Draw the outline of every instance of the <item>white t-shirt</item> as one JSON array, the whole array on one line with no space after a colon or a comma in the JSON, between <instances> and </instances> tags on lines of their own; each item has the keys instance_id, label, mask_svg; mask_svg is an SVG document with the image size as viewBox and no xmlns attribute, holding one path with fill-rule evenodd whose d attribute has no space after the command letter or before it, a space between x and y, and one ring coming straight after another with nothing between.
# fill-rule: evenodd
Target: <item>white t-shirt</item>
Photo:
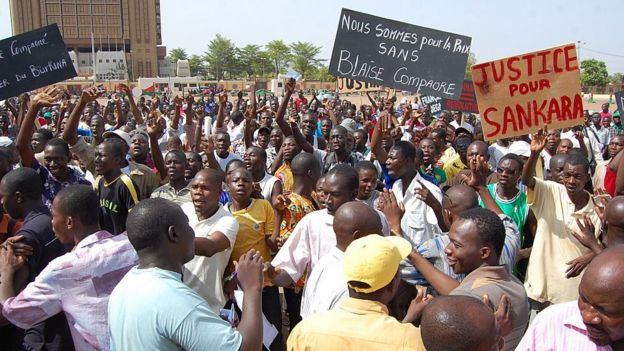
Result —
<instances>
[{"instance_id":1,"label":"white t-shirt","mask_svg":"<svg viewBox=\"0 0 624 351\"><path fill-rule=\"evenodd\" d=\"M314 314L334 309L340 300L344 297L348 295L347 283L343 273L342 263L344 252L340 251L337 247L333 247L330 252L321 258L316 265L307 279L304 288L301 306L301 315L303 319Z\"/></svg>"},{"instance_id":2,"label":"white t-shirt","mask_svg":"<svg viewBox=\"0 0 624 351\"><path fill-rule=\"evenodd\" d=\"M265 173L265 175L263 179L259 182L259 184L261 188L261 192L264 199L270 202L271 202L272 197L272 193L274 185L279 180L277 177L273 176L268 173Z\"/></svg>"},{"instance_id":3,"label":"white t-shirt","mask_svg":"<svg viewBox=\"0 0 624 351\"><path fill-rule=\"evenodd\" d=\"M229 152L227 157L225 158L221 158L217 153L215 149L214 154L216 159L222 171L225 171L227 164L231 161L237 159L241 160L241 158L238 154L231 152Z\"/></svg>"},{"instance_id":4,"label":"white t-shirt","mask_svg":"<svg viewBox=\"0 0 624 351\"><path fill-rule=\"evenodd\" d=\"M212 217L200 221L197 217L193 203L185 203L181 207L189 219L189 224L194 230L196 237L209 238L214 232L221 232L226 236L230 243L229 248L210 257L200 256L196 255L193 259L186 264L183 274L183 279L186 284L206 300L213 312L218 313L221 308L225 305L226 301L225 297L223 293L222 284L223 275L226 268L238 233L239 225L232 215L220 206L216 213Z\"/></svg>"},{"instance_id":5,"label":"white t-shirt","mask_svg":"<svg viewBox=\"0 0 624 351\"><path fill-rule=\"evenodd\" d=\"M111 350L158 350L163 351L194 350L239 350L242 342L241 334L212 312L205 300L182 282L180 273L156 268L139 269L135 266L123 277L111 294L108 305L108 325L111 335Z\"/></svg>"}]
</instances>

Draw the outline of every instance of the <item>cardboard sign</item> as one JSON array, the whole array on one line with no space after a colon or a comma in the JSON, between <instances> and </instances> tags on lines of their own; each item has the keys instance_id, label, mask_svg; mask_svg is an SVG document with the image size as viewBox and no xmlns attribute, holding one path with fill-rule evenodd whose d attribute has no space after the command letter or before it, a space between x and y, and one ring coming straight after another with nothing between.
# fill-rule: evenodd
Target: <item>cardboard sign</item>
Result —
<instances>
[{"instance_id":1,"label":"cardboard sign","mask_svg":"<svg viewBox=\"0 0 624 351\"><path fill-rule=\"evenodd\" d=\"M341 93L349 93L370 92L374 92L383 90L382 86L365 82L353 80L353 79L339 77L337 80L337 90Z\"/></svg>"},{"instance_id":2,"label":"cardboard sign","mask_svg":"<svg viewBox=\"0 0 624 351\"><path fill-rule=\"evenodd\" d=\"M459 111L465 113L479 113L473 82L469 80L464 80L462 92L459 100L443 99L442 104L442 110L448 110Z\"/></svg>"},{"instance_id":3,"label":"cardboard sign","mask_svg":"<svg viewBox=\"0 0 624 351\"><path fill-rule=\"evenodd\" d=\"M0 41L0 96L0 100L71 78L77 75L57 25L53 24Z\"/></svg>"},{"instance_id":4,"label":"cardboard sign","mask_svg":"<svg viewBox=\"0 0 624 351\"><path fill-rule=\"evenodd\" d=\"M575 43L484 63L480 63L472 66L472 75L482 121L484 136L487 140L493 140L532 133L546 125L553 129L573 126L583 123L583 103L580 86L580 74Z\"/></svg>"},{"instance_id":5,"label":"cardboard sign","mask_svg":"<svg viewBox=\"0 0 624 351\"><path fill-rule=\"evenodd\" d=\"M329 72L333 75L407 91L453 99L460 99L466 64L470 50L471 38L374 16L346 9L342 9L329 68Z\"/></svg>"},{"instance_id":6,"label":"cardboard sign","mask_svg":"<svg viewBox=\"0 0 624 351\"><path fill-rule=\"evenodd\" d=\"M431 114L436 114L440 113L443 109L442 105L444 99L442 98L429 95L421 95L420 98L421 103L429 107Z\"/></svg>"},{"instance_id":7,"label":"cardboard sign","mask_svg":"<svg viewBox=\"0 0 624 351\"><path fill-rule=\"evenodd\" d=\"M614 94L614 95L617 106L619 112L621 117L623 117L624 115L624 91L620 91L615 93Z\"/></svg>"}]
</instances>

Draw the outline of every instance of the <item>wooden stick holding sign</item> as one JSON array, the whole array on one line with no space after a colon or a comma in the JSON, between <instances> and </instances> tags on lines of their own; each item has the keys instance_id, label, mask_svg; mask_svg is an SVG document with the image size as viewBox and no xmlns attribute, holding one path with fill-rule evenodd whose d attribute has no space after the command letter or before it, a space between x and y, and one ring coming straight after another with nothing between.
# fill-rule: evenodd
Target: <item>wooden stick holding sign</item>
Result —
<instances>
[{"instance_id":1,"label":"wooden stick holding sign","mask_svg":"<svg viewBox=\"0 0 624 351\"><path fill-rule=\"evenodd\" d=\"M485 140L493 140L532 133L547 125L553 129L583 124L583 104L580 86L580 73L575 44L569 44L557 47L478 64L472 66L472 75L484 132Z\"/></svg>"}]
</instances>

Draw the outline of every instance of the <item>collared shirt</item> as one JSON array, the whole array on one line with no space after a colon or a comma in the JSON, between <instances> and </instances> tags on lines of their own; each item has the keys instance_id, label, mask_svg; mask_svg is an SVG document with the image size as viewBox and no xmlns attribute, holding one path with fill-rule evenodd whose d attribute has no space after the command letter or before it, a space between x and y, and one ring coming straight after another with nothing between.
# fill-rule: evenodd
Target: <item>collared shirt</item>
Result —
<instances>
[{"instance_id":1,"label":"collared shirt","mask_svg":"<svg viewBox=\"0 0 624 351\"><path fill-rule=\"evenodd\" d=\"M287 347L288 351L311 350L356 350L360 351L377 350L425 350L420 333L420 330L410 323L402 323L388 315L388 308L383 304L376 301L363 300L346 297L340 303L336 309L317 314L309 317L300 322L293 330L288 338Z\"/></svg>"},{"instance_id":2,"label":"collared shirt","mask_svg":"<svg viewBox=\"0 0 624 351\"><path fill-rule=\"evenodd\" d=\"M583 322L577 301L570 301L570 302L553 305L539 313L530 325L516 349L519 351L540 351L555 350L578 351L612 351L611 345L599 346L589 339L586 325Z\"/></svg>"},{"instance_id":3,"label":"collared shirt","mask_svg":"<svg viewBox=\"0 0 624 351\"><path fill-rule=\"evenodd\" d=\"M527 195L527 202L534 213L538 222L531 254L529 260L525 285L528 296L532 299L541 302L561 303L578 299L578 289L582 274L572 278L566 278L567 263L591 251L572 236L573 231L580 232L576 220L582 220L583 216L587 215L596 228L596 238L601 229L600 220L595 212L590 193L586 193L590 197L587 203L582 209L575 211L575 206L568 196L565 186L551 181L544 181L535 177L536 184L533 190L529 189Z\"/></svg>"},{"instance_id":4,"label":"collared shirt","mask_svg":"<svg viewBox=\"0 0 624 351\"><path fill-rule=\"evenodd\" d=\"M306 270L312 271L319 260L330 251L336 244L336 238L333 226L334 216L329 214L326 209L316 211L312 212L303 217L295 227L291 234L282 247L271 262L272 266L277 267L289 274L289 275L294 282L298 281L303 275ZM384 235L389 235L389 227L386 218L381 212L377 211L380 216L383 228L382 230Z\"/></svg>"},{"instance_id":5,"label":"collared shirt","mask_svg":"<svg viewBox=\"0 0 624 351\"><path fill-rule=\"evenodd\" d=\"M274 211L269 201L261 199L251 199L251 202L247 208L233 211L230 203L224 207L226 211L230 212L235 219L239 224L238 232L231 253L230 262L237 261L242 255L247 253L251 249L258 250L266 262L271 260L270 249L265 237L272 235L274 227Z\"/></svg>"},{"instance_id":6,"label":"collared shirt","mask_svg":"<svg viewBox=\"0 0 624 351\"><path fill-rule=\"evenodd\" d=\"M446 233L442 235L437 235L433 238L418 246L417 251L424 257L431 261L442 272L456 280L462 281L466 275L460 274L455 274L449 264L444 250L450 241ZM499 214L505 228L506 235L502 252L499 262L501 265L505 266L509 273L511 273L521 246L520 238L520 234L516 225L512 219L504 214ZM422 277L418 284L425 284L426 280Z\"/></svg>"},{"instance_id":7,"label":"collared shirt","mask_svg":"<svg viewBox=\"0 0 624 351\"><path fill-rule=\"evenodd\" d=\"M125 274L138 263L137 254L125 235L114 236L106 231L100 231L88 236L78 243L72 251L50 262L32 283L28 284L24 290L14 298L8 299L3 306L3 315L14 324L22 328L26 328L49 318L62 311L66 314L76 350L108 350L110 337L107 326L108 322L107 306L110 293Z\"/></svg>"},{"instance_id":8,"label":"collared shirt","mask_svg":"<svg viewBox=\"0 0 624 351\"><path fill-rule=\"evenodd\" d=\"M492 304L490 307L496 308L500 299L503 294L507 296L512 307L512 328L509 334L504 337L505 342L503 350L513 351L522 337L529 320L529 305L527 295L521 282L510 274L506 267L502 266L481 266L467 275L457 288L451 291L450 295L459 295L472 296L480 300L483 295L487 294Z\"/></svg>"},{"instance_id":9,"label":"collared shirt","mask_svg":"<svg viewBox=\"0 0 624 351\"><path fill-rule=\"evenodd\" d=\"M159 187L151 194L150 198L163 198L172 201L181 206L186 203L192 202L191 193L191 184L190 180L187 185L178 191L174 190L176 189L168 183Z\"/></svg>"},{"instance_id":10,"label":"collared shirt","mask_svg":"<svg viewBox=\"0 0 624 351\"><path fill-rule=\"evenodd\" d=\"M348 295L347 283L343 273L342 264L344 252L334 246L327 255L321 258L307 279L304 288L301 306L301 317L306 318L317 313L334 309L341 300Z\"/></svg>"},{"instance_id":11,"label":"collared shirt","mask_svg":"<svg viewBox=\"0 0 624 351\"><path fill-rule=\"evenodd\" d=\"M85 179L73 168L68 166L67 169L68 174L65 181L60 181L55 178L46 167L42 167L36 159L33 159L32 167L40 176L43 186L43 195L44 203L50 210L51 208L53 199L62 189L70 185L77 184L92 186L91 182Z\"/></svg>"},{"instance_id":12,"label":"collared shirt","mask_svg":"<svg viewBox=\"0 0 624 351\"><path fill-rule=\"evenodd\" d=\"M405 209L405 213L401 220L401 229L406 239L411 243L414 248L433 237L440 232L434 211L423 201L416 196L415 191L421 188L420 182L428 189L440 203L442 200L442 193L440 189L417 173L414 178L405 190L401 179L397 180L393 185L392 189L396 197L398 203L402 203ZM416 270L413 265L406 260L401 263L401 278L412 284L416 284L414 277Z\"/></svg>"},{"instance_id":13,"label":"collared shirt","mask_svg":"<svg viewBox=\"0 0 624 351\"><path fill-rule=\"evenodd\" d=\"M601 126L599 130L593 123L590 127L592 133L593 131L597 137L598 141L601 145L602 149L608 145L610 138L610 133L609 129Z\"/></svg>"},{"instance_id":14,"label":"collared shirt","mask_svg":"<svg viewBox=\"0 0 624 351\"><path fill-rule=\"evenodd\" d=\"M239 350L242 342L242 335L213 312L204 299L182 282L182 276L178 273L158 268L148 268L140 269L134 266L122 279L110 295L108 307L109 327L111 338L111 350L150 350L169 351L190 350Z\"/></svg>"},{"instance_id":15,"label":"collared shirt","mask_svg":"<svg viewBox=\"0 0 624 351\"><path fill-rule=\"evenodd\" d=\"M136 184L140 191L140 198L143 199L149 198L153 191L160 186L160 180L158 175L151 170L148 166L131 161L128 161L129 165L127 173L130 177Z\"/></svg>"},{"instance_id":16,"label":"collared shirt","mask_svg":"<svg viewBox=\"0 0 624 351\"><path fill-rule=\"evenodd\" d=\"M182 209L189 220L189 224L193 229L195 233L195 237L202 238L208 238L216 232L221 232L227 239L229 243L229 247L225 250L217 253L210 257L197 255L185 265L185 269L183 273L184 282L192 289L205 299L213 312L218 313L221 308L225 305L226 301L223 291L222 285L223 275L229 261L233 246L234 246L239 228L239 224L229 212L228 212L220 205L218 210L209 218L202 220L198 219L193 203L182 204Z\"/></svg>"}]
</instances>

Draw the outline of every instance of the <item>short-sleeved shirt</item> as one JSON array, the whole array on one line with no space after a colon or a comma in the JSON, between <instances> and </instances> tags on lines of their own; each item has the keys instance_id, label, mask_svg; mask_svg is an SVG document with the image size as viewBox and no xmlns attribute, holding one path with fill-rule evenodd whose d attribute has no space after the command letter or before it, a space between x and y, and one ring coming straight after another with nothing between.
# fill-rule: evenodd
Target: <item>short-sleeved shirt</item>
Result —
<instances>
[{"instance_id":1,"label":"short-sleeved shirt","mask_svg":"<svg viewBox=\"0 0 624 351\"><path fill-rule=\"evenodd\" d=\"M180 206L184 205L183 204L192 202L191 194L190 181L187 185L178 191L174 190L176 189L168 183L163 185L152 192L150 198L162 198L173 201Z\"/></svg>"},{"instance_id":2,"label":"short-sleeved shirt","mask_svg":"<svg viewBox=\"0 0 624 351\"><path fill-rule=\"evenodd\" d=\"M232 250L236 241L236 237L239 229L239 224L230 213L224 210L222 206L209 218L203 220L199 220L192 202L182 204L182 208L189 220L189 224L193 229L197 238L208 238L216 232L221 232L229 240L229 247L225 250L217 253L210 257L197 255L185 265L185 269L183 273L184 282L192 289L204 298L213 312L218 313L220 308L224 306L226 302L222 287L223 276L229 261Z\"/></svg>"},{"instance_id":3,"label":"short-sleeved shirt","mask_svg":"<svg viewBox=\"0 0 624 351\"><path fill-rule=\"evenodd\" d=\"M266 236L270 236L273 232L274 220L274 211L271 205L267 200L257 199L251 199L251 203L247 208L236 211L231 210L231 204L227 204L226 208L239 223L239 228L238 232L231 256L230 261L237 260L251 249L258 250L267 263L271 260L270 250L266 240Z\"/></svg>"},{"instance_id":4,"label":"short-sleeved shirt","mask_svg":"<svg viewBox=\"0 0 624 351\"><path fill-rule=\"evenodd\" d=\"M421 350L425 351L419 329L410 323L402 323L393 317L389 316L387 307L380 302L376 301L355 299L350 297L345 297L335 309L310 316L298 324L290 334L287 344L288 350Z\"/></svg>"},{"instance_id":5,"label":"short-sleeved shirt","mask_svg":"<svg viewBox=\"0 0 624 351\"><path fill-rule=\"evenodd\" d=\"M525 286L529 298L541 302L559 303L575 300L579 297L578 290L582 274L576 277L566 278L567 263L591 251L574 238L572 231L580 232L576 220L582 220L583 216L587 215L596 228L596 238L601 228L600 220L595 212L591 197L582 209L575 211L575 206L569 198L565 186L551 181L544 181L536 177L534 189L528 189L527 200L537 219L537 228L527 270L527 276Z\"/></svg>"},{"instance_id":6,"label":"short-sleeved shirt","mask_svg":"<svg viewBox=\"0 0 624 351\"><path fill-rule=\"evenodd\" d=\"M111 350L158 350L162 351L195 350L239 350L242 342L242 336L212 311L205 300L182 282L182 276L178 273L157 268L140 269L135 267L128 272L111 293L108 306L109 326L111 337Z\"/></svg>"},{"instance_id":7,"label":"short-sleeved shirt","mask_svg":"<svg viewBox=\"0 0 624 351\"><path fill-rule=\"evenodd\" d=\"M321 258L306 280L301 305L301 313L302 318L306 318L311 315L321 312L327 311L335 308L342 299L348 295L347 283L343 273L342 263L344 252L334 246L330 252Z\"/></svg>"},{"instance_id":8,"label":"short-sleeved shirt","mask_svg":"<svg viewBox=\"0 0 624 351\"><path fill-rule=\"evenodd\" d=\"M81 175L72 167L67 167L68 174L66 181L60 181L55 178L46 167L42 167L37 160L33 158L32 168L39 174L43 185L43 195L44 203L50 210L54 198L62 189L70 185L77 184L92 186L92 184Z\"/></svg>"},{"instance_id":9,"label":"short-sleeved shirt","mask_svg":"<svg viewBox=\"0 0 624 351\"><path fill-rule=\"evenodd\" d=\"M227 165L230 161L235 160L241 160L241 158L238 154L231 152L227 153L229 155L224 158L222 158L218 155L216 150L215 149L214 154L215 158L220 167L222 171L225 171Z\"/></svg>"},{"instance_id":10,"label":"short-sleeved shirt","mask_svg":"<svg viewBox=\"0 0 624 351\"><path fill-rule=\"evenodd\" d=\"M97 183L97 191L100 201L100 224L101 228L110 232L115 235L125 232L127 216L129 212L139 200L139 191L136 183L125 174L123 173L109 184L102 176Z\"/></svg>"},{"instance_id":11,"label":"short-sleeved shirt","mask_svg":"<svg viewBox=\"0 0 624 351\"><path fill-rule=\"evenodd\" d=\"M283 192L288 192L292 191L294 183L294 179L290 165L284 163L276 170L275 175L282 183L283 187Z\"/></svg>"},{"instance_id":12,"label":"short-sleeved shirt","mask_svg":"<svg viewBox=\"0 0 624 351\"><path fill-rule=\"evenodd\" d=\"M62 312L66 314L76 350L108 350L110 338L107 328L101 327L107 325L108 316L106 308L111 291L127 272L138 263L137 254L125 235L113 236L104 230L87 236L76 245L73 251L51 261L35 280L14 298L8 299L3 305L3 315L13 323L23 328L27 328Z\"/></svg>"},{"instance_id":13,"label":"short-sleeved shirt","mask_svg":"<svg viewBox=\"0 0 624 351\"><path fill-rule=\"evenodd\" d=\"M272 193L275 183L279 181L280 180L276 177L267 173L265 173L265 175L262 180L258 182L261 188L261 193L264 199L270 202L271 202L272 198Z\"/></svg>"},{"instance_id":14,"label":"short-sleeved shirt","mask_svg":"<svg viewBox=\"0 0 624 351\"><path fill-rule=\"evenodd\" d=\"M505 342L503 350L513 351L521 339L529 320L529 305L527 295L521 282L516 278L512 276L504 266L481 266L467 275L457 288L450 292L450 295L461 295L470 296L480 299L487 294L494 310L503 294L507 296L512 307L512 328L509 334L504 337Z\"/></svg>"}]
</instances>

